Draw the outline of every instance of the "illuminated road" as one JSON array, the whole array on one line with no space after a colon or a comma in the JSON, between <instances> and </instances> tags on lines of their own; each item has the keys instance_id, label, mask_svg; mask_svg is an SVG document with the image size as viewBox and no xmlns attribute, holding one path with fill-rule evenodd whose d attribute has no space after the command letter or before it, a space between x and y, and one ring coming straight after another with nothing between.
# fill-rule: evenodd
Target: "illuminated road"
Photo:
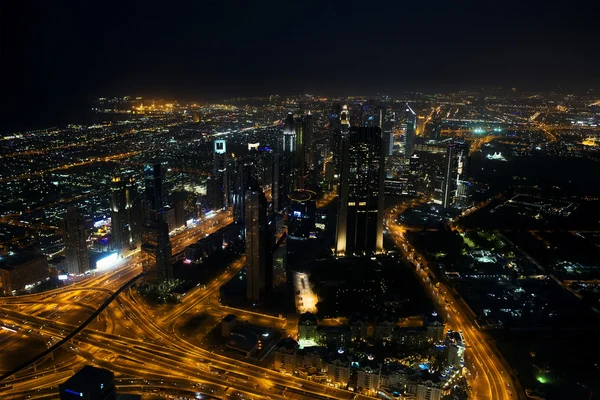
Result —
<instances>
[{"instance_id":1,"label":"illuminated road","mask_svg":"<svg viewBox=\"0 0 600 400\"><path fill-rule=\"evenodd\" d=\"M450 329L462 332L466 342L466 353L471 374L470 382L472 389L472 399L487 399L494 400L499 399L520 398L524 395L520 392L515 396L514 383L504 367L502 362L490 346L485 335L477 329L476 324L471 320L467 311L463 309L462 303L458 302L450 289L442 282L434 286L430 279L433 275L429 269L424 258L418 254L405 237L405 229L396 222L398 214L408 207L405 205L399 205L386 210L384 223L390 236L399 250L415 268L421 281L441 312L445 315L446 324Z\"/></svg>"},{"instance_id":2,"label":"illuminated road","mask_svg":"<svg viewBox=\"0 0 600 400\"><path fill-rule=\"evenodd\" d=\"M21 399L27 396L34 398L56 398L57 385L84 365L89 364L107 368L116 373L119 390L130 393L185 395L200 393L215 397L264 399L305 398L349 400L369 398L353 393L286 375L203 349L178 336L176 326L180 326L185 319L204 311L219 318L229 313L256 324L281 328L293 335L297 320L276 317L251 311L229 308L218 304L218 289L243 267L244 261L242 257L230 265L211 282L204 287L197 287L186 295L179 306L167 311L160 307L149 307L134 290L127 290L119 295L95 321L61 348L61 354L37 362L35 367L23 370L0 384L0 397ZM140 256L136 254L125 260L114 270L98 274L67 287L40 294L0 299L0 338L6 346L20 340L42 340L48 347L70 333L112 293L126 281L141 271ZM185 231L172 237L174 252L183 249L186 244L215 231L230 222L230 213L221 213L190 232Z\"/></svg>"}]
</instances>

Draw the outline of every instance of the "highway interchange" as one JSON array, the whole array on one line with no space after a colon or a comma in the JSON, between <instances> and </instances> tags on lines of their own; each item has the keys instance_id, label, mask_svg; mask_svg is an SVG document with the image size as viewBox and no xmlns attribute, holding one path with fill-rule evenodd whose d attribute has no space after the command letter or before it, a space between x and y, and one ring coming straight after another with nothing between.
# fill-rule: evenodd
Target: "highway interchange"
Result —
<instances>
[{"instance_id":1,"label":"highway interchange","mask_svg":"<svg viewBox=\"0 0 600 400\"><path fill-rule=\"evenodd\" d=\"M56 398L58 383L66 379L87 363L115 371L119 391L166 397L194 398L199 397L273 399L290 398L347 399L367 397L282 374L200 348L176 333L176 328L189 314L203 310L220 317L230 313L260 325L277 325L293 333L294 322L286 319L221 306L213 300L221 285L233 277L243 267L245 259L241 258L230 265L207 286L198 286L188 293L173 313L158 308L151 309L134 290L126 290L113 301L97 319L61 349L61 353L44 358L31 367L18 372L1 383L0 397L8 399L45 399ZM107 298L123 284L141 272L142 257L139 253L123 261L116 269L93 276L64 288L52 290L40 294L4 298L0 300L1 346L6 348L22 341L39 340L50 346L75 329ZM231 214L224 212L192 229L172 237L173 253L181 251L184 247L232 222Z\"/></svg>"},{"instance_id":2,"label":"highway interchange","mask_svg":"<svg viewBox=\"0 0 600 400\"><path fill-rule=\"evenodd\" d=\"M126 289L88 326L58 352L0 382L0 397L8 399L56 399L57 385L88 363L115 371L119 392L143 394L152 397L194 398L198 397L272 399L292 398L343 399L368 398L364 396L297 378L228 357L200 346L197 338L186 338L179 329L191 315L205 312L218 319L230 313L258 325L277 327L294 337L296 321L293 317L283 318L221 306L218 301L218 289L244 267L245 259L241 257L228 266L206 286L198 286L191 290L175 308L164 306L150 307L133 289ZM122 261L117 268L85 279L68 286L39 294L0 298L0 350L22 341L42 341L49 347L74 330L113 293L129 280L141 273L142 255L138 253ZM435 286L430 280L430 272L423 258L415 252L404 236L404 228L396 223L396 216L411 203L386 209L385 222L386 230L402 255L414 266L437 305L444 314L449 328L462 331L467 343L467 353L473 399L500 399L519 398L507 369L486 338L443 282ZM233 222L229 212L223 212L193 228L179 233L172 238L173 254L181 252L186 246Z\"/></svg>"}]
</instances>

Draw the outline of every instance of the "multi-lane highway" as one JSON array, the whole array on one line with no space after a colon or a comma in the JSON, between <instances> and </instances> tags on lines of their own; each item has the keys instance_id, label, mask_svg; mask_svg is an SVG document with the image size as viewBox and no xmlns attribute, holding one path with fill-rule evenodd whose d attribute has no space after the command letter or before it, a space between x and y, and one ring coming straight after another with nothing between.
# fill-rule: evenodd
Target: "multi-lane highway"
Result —
<instances>
[{"instance_id":1,"label":"multi-lane highway","mask_svg":"<svg viewBox=\"0 0 600 400\"><path fill-rule=\"evenodd\" d=\"M208 285L198 287L188 293L178 307L167 312L161 307L150 308L134 291L127 290L116 297L96 320L62 347L60 354L39 361L34 367L23 370L0 383L0 397L5 398L55 398L58 384L86 364L108 368L117 374L119 390L131 393L164 394L194 397L196 393L223 398L281 399L286 398L349 399L366 397L286 375L198 347L177 334L177 327L191 316L203 311L219 317L232 313L243 319L265 325L277 325L292 332L294 323L287 319L222 306L214 300L219 288L243 267L244 261L242 257L230 265ZM36 295L0 299L0 320L4 344L24 340L41 340L50 346L74 330L119 287L141 271L141 256L133 255L114 270L93 276L67 287ZM174 252L181 251L185 246L231 222L230 214L223 213L197 227L193 231L180 233L172 238Z\"/></svg>"},{"instance_id":2,"label":"multi-lane highway","mask_svg":"<svg viewBox=\"0 0 600 400\"><path fill-rule=\"evenodd\" d=\"M479 330L462 303L457 301L451 289L441 281L435 285L430 281L431 272L424 257L418 254L405 237L406 229L397 223L397 217L406 207L405 204L387 209L385 215L385 225L390 237L399 250L414 267L421 281L441 312L446 318L446 324L450 329L462 332L466 342L466 355L469 360L468 365L471 373L470 380L473 399L488 399L492 400L501 399L521 398L522 394L515 389L515 384L504 366L506 362L501 359L499 354L492 348L485 334Z\"/></svg>"}]
</instances>

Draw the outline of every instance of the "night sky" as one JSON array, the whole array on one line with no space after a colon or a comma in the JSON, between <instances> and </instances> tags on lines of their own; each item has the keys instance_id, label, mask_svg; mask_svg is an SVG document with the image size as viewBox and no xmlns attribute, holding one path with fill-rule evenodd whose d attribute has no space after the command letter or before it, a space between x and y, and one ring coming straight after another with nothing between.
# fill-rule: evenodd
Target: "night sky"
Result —
<instances>
[{"instance_id":1,"label":"night sky","mask_svg":"<svg viewBox=\"0 0 600 400\"><path fill-rule=\"evenodd\" d=\"M591 1L580 5L572 1L489 2L415 1L225 1L49 1L3 0L1 12L0 92L2 96L0 132L51 124L64 124L89 107L91 99L101 96L130 95L159 96L166 98L209 100L241 95L312 93L317 94L396 94L408 90L433 91L498 85L534 89L554 89L557 85L580 90L596 87L600 81L600 32Z\"/></svg>"}]
</instances>

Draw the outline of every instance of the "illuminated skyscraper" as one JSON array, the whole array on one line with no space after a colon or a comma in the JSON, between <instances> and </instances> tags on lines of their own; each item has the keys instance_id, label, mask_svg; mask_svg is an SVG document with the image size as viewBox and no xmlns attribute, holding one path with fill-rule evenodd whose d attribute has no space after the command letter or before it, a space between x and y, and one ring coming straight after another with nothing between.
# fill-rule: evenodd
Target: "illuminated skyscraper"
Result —
<instances>
[{"instance_id":1,"label":"illuminated skyscraper","mask_svg":"<svg viewBox=\"0 0 600 400\"><path fill-rule=\"evenodd\" d=\"M121 256L124 256L130 251L139 246L141 225L142 221L140 215L140 205L136 195L134 180L130 177L113 177L110 185L111 195L110 203L111 205L111 217L112 237L115 248Z\"/></svg>"},{"instance_id":2,"label":"illuminated skyscraper","mask_svg":"<svg viewBox=\"0 0 600 400\"><path fill-rule=\"evenodd\" d=\"M163 193L162 190L162 168L160 163L152 165L146 165L144 169L144 176L146 187L146 210L147 214L142 231L142 249L148 257L145 267L146 272L151 269L151 261L155 267L155 272L154 277L149 276L149 281L157 285L162 285L170 283L173 278L171 258L171 246L168 226L164 219Z\"/></svg>"},{"instance_id":3,"label":"illuminated skyscraper","mask_svg":"<svg viewBox=\"0 0 600 400\"><path fill-rule=\"evenodd\" d=\"M69 206L61 228L65 246L65 255L68 274L80 275L89 270L90 266L87 245L87 236L82 216L76 210L73 206Z\"/></svg>"},{"instance_id":4,"label":"illuminated skyscraper","mask_svg":"<svg viewBox=\"0 0 600 400\"><path fill-rule=\"evenodd\" d=\"M348 132L350 127L350 122L349 113L347 105L343 105L342 108L340 115L340 129L344 132Z\"/></svg>"},{"instance_id":5,"label":"illuminated skyscraper","mask_svg":"<svg viewBox=\"0 0 600 400\"><path fill-rule=\"evenodd\" d=\"M469 150L468 143L455 143L448 145L446 154L445 165L443 188L442 207L447 208L453 206L459 208L464 208L468 206L470 200L468 190L469 186L468 177L468 156Z\"/></svg>"},{"instance_id":6,"label":"illuminated skyscraper","mask_svg":"<svg viewBox=\"0 0 600 400\"><path fill-rule=\"evenodd\" d=\"M146 164L144 168L145 194L147 216L151 219L156 221L163 218L164 208L163 202L162 179L162 167L160 163L154 164Z\"/></svg>"},{"instance_id":7,"label":"illuminated skyscraper","mask_svg":"<svg viewBox=\"0 0 600 400\"><path fill-rule=\"evenodd\" d=\"M247 297L250 302L257 304L264 300L264 296L272 287L272 277L273 273L272 260L272 241L269 235L269 231L267 215L267 204L265 195L258 187L258 185L253 184L251 189L247 190L245 194L245 204L246 208L245 229L246 260L247 278Z\"/></svg>"},{"instance_id":8,"label":"illuminated skyscraper","mask_svg":"<svg viewBox=\"0 0 600 400\"><path fill-rule=\"evenodd\" d=\"M413 154L414 139L416 131L417 125L417 115L407 103L406 108L407 119L405 131L405 142L404 153L405 157L409 157Z\"/></svg>"},{"instance_id":9,"label":"illuminated skyscraper","mask_svg":"<svg viewBox=\"0 0 600 400\"><path fill-rule=\"evenodd\" d=\"M216 210L224 208L228 206L228 188L229 182L228 182L226 142L225 140L214 140L213 163L213 169L211 177L207 181L207 193L209 197L209 201L212 209Z\"/></svg>"},{"instance_id":10,"label":"illuminated skyscraper","mask_svg":"<svg viewBox=\"0 0 600 400\"><path fill-rule=\"evenodd\" d=\"M354 127L349 130L348 136L343 142L343 157L341 177L335 252L337 256L364 255L381 253L383 249L383 211L384 189L384 159L382 146L381 129L377 127Z\"/></svg>"}]
</instances>

